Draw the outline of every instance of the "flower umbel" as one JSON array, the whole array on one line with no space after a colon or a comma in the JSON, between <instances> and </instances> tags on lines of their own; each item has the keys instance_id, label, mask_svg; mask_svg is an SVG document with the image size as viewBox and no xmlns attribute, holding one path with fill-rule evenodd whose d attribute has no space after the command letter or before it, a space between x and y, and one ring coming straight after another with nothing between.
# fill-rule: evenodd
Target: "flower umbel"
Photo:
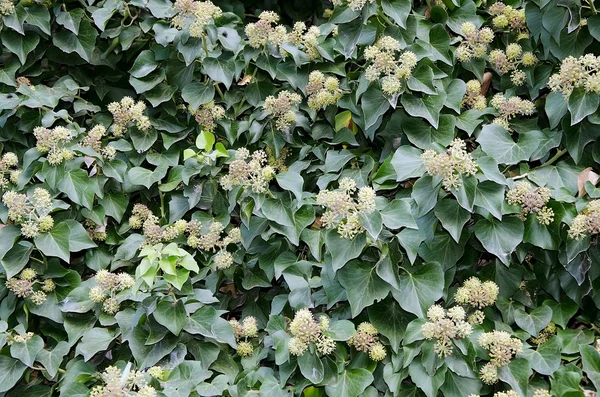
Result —
<instances>
[{"instance_id":1,"label":"flower umbel","mask_svg":"<svg viewBox=\"0 0 600 397\"><path fill-rule=\"evenodd\" d=\"M379 340L379 330L370 323L364 322L358 325L355 334L346 342L360 352L367 353L373 361L380 361L384 359L387 353L385 347Z\"/></svg>"},{"instance_id":2,"label":"flower umbel","mask_svg":"<svg viewBox=\"0 0 600 397\"><path fill-rule=\"evenodd\" d=\"M296 120L296 114L294 109L302 100L301 96L295 93L283 90L285 91L280 91L277 97L273 96L268 96L265 100L264 106L265 112L274 118L277 129L283 132L287 133L295 122Z\"/></svg>"},{"instance_id":3,"label":"flower umbel","mask_svg":"<svg viewBox=\"0 0 600 397\"><path fill-rule=\"evenodd\" d=\"M585 92L600 93L600 58L592 54L587 54L581 57L577 58L570 56L562 61L559 72L551 76L548 82L548 87L555 92L561 92L564 96L569 97L575 88L583 88Z\"/></svg>"},{"instance_id":4,"label":"flower umbel","mask_svg":"<svg viewBox=\"0 0 600 397\"><path fill-rule=\"evenodd\" d=\"M322 224L327 228L337 228L338 233L344 238L352 239L358 234L365 230L360 219L360 214L369 214L376 210L375 200L376 194L373 188L369 187L362 187L357 191L356 183L353 179L347 178L343 178L339 183L339 188L335 190L323 190L319 192L316 198L317 204L323 206L325 211L321 218Z\"/></svg>"},{"instance_id":5,"label":"flower umbel","mask_svg":"<svg viewBox=\"0 0 600 397\"><path fill-rule=\"evenodd\" d=\"M342 92L339 86L339 80L334 77L326 77L322 72L315 70L309 74L309 81L306 90L308 97L308 103L309 107L316 110L323 109L330 105L334 105L342 96Z\"/></svg>"},{"instance_id":6,"label":"flower umbel","mask_svg":"<svg viewBox=\"0 0 600 397\"><path fill-rule=\"evenodd\" d=\"M588 203L585 209L574 218L568 232L569 237L578 240L587 236L600 233L600 200L593 200Z\"/></svg>"},{"instance_id":7,"label":"flower umbel","mask_svg":"<svg viewBox=\"0 0 600 397\"><path fill-rule=\"evenodd\" d=\"M174 6L177 13L170 22L172 26L179 30L188 29L191 37L203 38L206 34L206 27L212 23L222 15L222 10L210 1L180 0L176 0Z\"/></svg>"},{"instance_id":8,"label":"flower umbel","mask_svg":"<svg viewBox=\"0 0 600 397\"><path fill-rule=\"evenodd\" d=\"M463 140L456 138L450 145L446 152L438 154L433 150L426 150L422 155L426 170L431 175L440 176L443 181L443 185L446 190L457 189L462 185L462 181L461 176L467 176L474 175L477 171L477 166L471 155L466 150L466 144Z\"/></svg>"},{"instance_id":9,"label":"flower umbel","mask_svg":"<svg viewBox=\"0 0 600 397\"><path fill-rule=\"evenodd\" d=\"M293 336L288 343L288 347L291 354L298 356L305 354L311 343L314 343L316 350L319 355L329 355L335 350L336 346L335 341L330 337L324 334L329 328L329 320L326 316L321 316L318 321L306 307L296 312L294 318L289 325L289 331Z\"/></svg>"},{"instance_id":10,"label":"flower umbel","mask_svg":"<svg viewBox=\"0 0 600 397\"><path fill-rule=\"evenodd\" d=\"M228 175L221 177L220 182L221 186L226 190L231 190L238 185L245 188L249 188L256 193L264 193L268 191L270 181L274 178L276 173L274 168L267 164L267 155L263 150L254 151L251 156L247 149L243 148L237 150L235 160L230 163Z\"/></svg>"},{"instance_id":11,"label":"flower umbel","mask_svg":"<svg viewBox=\"0 0 600 397\"><path fill-rule=\"evenodd\" d=\"M478 339L478 344L483 348L489 351L490 361L482 367L480 373L482 381L488 384L492 384L496 383L498 379L497 372L498 368L509 364L513 357L522 351L523 345L519 339L510 337L510 334L504 331L494 331L481 334Z\"/></svg>"},{"instance_id":12,"label":"flower umbel","mask_svg":"<svg viewBox=\"0 0 600 397\"><path fill-rule=\"evenodd\" d=\"M412 72L417 63L417 57L412 51L406 51L398 56L396 55L400 50L400 42L389 36L383 36L372 46L366 47L364 55L365 59L370 62L365 72L365 76L368 81L373 81L380 80L382 90L385 94L390 96L400 93L404 90L406 81L412 76Z\"/></svg>"},{"instance_id":13,"label":"flower umbel","mask_svg":"<svg viewBox=\"0 0 600 397\"><path fill-rule=\"evenodd\" d=\"M8 219L15 223L21 225L21 234L27 238L33 238L37 236L41 233L48 232L53 228L54 224L52 217L48 214L52 208L52 201L49 193L46 189L40 188L35 188L32 196L11 191L5 192L2 198L3 203L8 207Z\"/></svg>"},{"instance_id":14,"label":"flower umbel","mask_svg":"<svg viewBox=\"0 0 600 397\"><path fill-rule=\"evenodd\" d=\"M509 190L506 196L507 202L512 205L518 205L523 209L520 216L524 221L529 214L536 214L536 218L539 224L548 225L554 220L554 213L552 209L546 206L551 197L551 191L546 187L533 187L528 181L519 181L513 189Z\"/></svg>"},{"instance_id":15,"label":"flower umbel","mask_svg":"<svg viewBox=\"0 0 600 397\"><path fill-rule=\"evenodd\" d=\"M437 355L442 358L451 355L453 351L452 340L465 338L471 334L472 330L471 324L465 321L466 313L459 305L451 308L446 311L440 305L433 305L428 309L427 314L429 321L422 325L423 336L428 340L437 339L433 349Z\"/></svg>"},{"instance_id":16,"label":"flower umbel","mask_svg":"<svg viewBox=\"0 0 600 397\"><path fill-rule=\"evenodd\" d=\"M108 110L113 116L112 134L116 137L122 137L128 129L133 126L137 127L140 131L145 131L149 130L151 126L149 118L143 113L146 109L146 104L141 101L136 102L130 97L126 96L119 102L113 102L108 105Z\"/></svg>"}]
</instances>

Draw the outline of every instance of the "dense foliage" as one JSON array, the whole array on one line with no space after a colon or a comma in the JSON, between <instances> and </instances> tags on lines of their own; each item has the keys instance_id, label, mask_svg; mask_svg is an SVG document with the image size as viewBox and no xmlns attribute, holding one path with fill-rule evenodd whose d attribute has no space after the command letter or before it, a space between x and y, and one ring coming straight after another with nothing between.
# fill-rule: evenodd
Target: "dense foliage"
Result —
<instances>
[{"instance_id":1,"label":"dense foliage","mask_svg":"<svg viewBox=\"0 0 600 397\"><path fill-rule=\"evenodd\" d=\"M592 397L600 387L600 356L597 346L600 306L600 187L600 56L600 18L593 3L582 0L477 1L471 0L303 0L293 1L95 0L0 0L0 139L2 146L0 165L0 396L273 396L340 397L411 396Z\"/></svg>"}]
</instances>

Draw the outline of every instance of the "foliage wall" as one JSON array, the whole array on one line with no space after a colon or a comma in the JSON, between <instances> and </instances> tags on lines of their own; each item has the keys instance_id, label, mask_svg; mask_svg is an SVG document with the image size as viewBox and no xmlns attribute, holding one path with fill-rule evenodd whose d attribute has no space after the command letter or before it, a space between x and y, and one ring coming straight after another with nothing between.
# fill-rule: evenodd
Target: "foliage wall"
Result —
<instances>
[{"instance_id":1,"label":"foliage wall","mask_svg":"<svg viewBox=\"0 0 600 397\"><path fill-rule=\"evenodd\" d=\"M600 190L597 186L600 157L600 19L594 4L578 0L481 1L467 0L363 0L305 1L87 0L0 0L0 120L2 204L0 208L0 396L342 396L496 396L593 396L600 385L600 354L596 349L600 283Z\"/></svg>"}]
</instances>

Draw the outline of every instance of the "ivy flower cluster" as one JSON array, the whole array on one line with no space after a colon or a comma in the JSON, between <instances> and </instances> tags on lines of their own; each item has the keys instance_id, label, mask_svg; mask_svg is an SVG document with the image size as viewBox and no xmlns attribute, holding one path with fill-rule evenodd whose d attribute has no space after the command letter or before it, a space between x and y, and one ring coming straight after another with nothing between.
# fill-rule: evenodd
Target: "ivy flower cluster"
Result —
<instances>
[{"instance_id":1,"label":"ivy flower cluster","mask_svg":"<svg viewBox=\"0 0 600 397\"><path fill-rule=\"evenodd\" d=\"M322 224L329 229L336 228L341 237L349 239L353 238L358 234L365 230L360 219L360 214L369 214L375 211L376 207L375 199L376 194L373 188L365 186L358 189L354 180L349 178L343 178L339 183L339 188L335 190L323 190L319 192L316 198L316 203L326 209L321 218Z\"/></svg>"},{"instance_id":2,"label":"ivy flower cluster","mask_svg":"<svg viewBox=\"0 0 600 397\"><path fill-rule=\"evenodd\" d=\"M191 37L201 38L206 35L206 27L211 24L222 15L222 10L210 1L180 0L176 0L174 6L177 13L171 21L171 25L178 30L182 30L188 28Z\"/></svg>"},{"instance_id":3,"label":"ivy flower cluster","mask_svg":"<svg viewBox=\"0 0 600 397\"><path fill-rule=\"evenodd\" d=\"M499 292L499 287L494 281L488 281L482 282L478 277L472 277L464 282L463 286L458 288L455 294L454 298L457 303L463 305L469 305L475 308L481 309L492 305L496 302Z\"/></svg>"},{"instance_id":4,"label":"ivy flower cluster","mask_svg":"<svg viewBox=\"0 0 600 397\"><path fill-rule=\"evenodd\" d=\"M355 333L347 342L349 345L354 347L358 351L368 354L373 361L380 361L384 359L387 353L384 345L379 342L379 333L378 329L368 322L364 322L359 325Z\"/></svg>"},{"instance_id":5,"label":"ivy flower cluster","mask_svg":"<svg viewBox=\"0 0 600 397\"><path fill-rule=\"evenodd\" d=\"M293 27L293 29L287 36L286 41L287 41L296 45L304 51L311 60L319 59L321 55L318 50L318 41L321 34L319 28L316 26L312 26L307 29L305 22L296 22Z\"/></svg>"},{"instance_id":6,"label":"ivy flower cluster","mask_svg":"<svg viewBox=\"0 0 600 397\"><path fill-rule=\"evenodd\" d=\"M282 46L286 40L287 32L284 26L275 24L279 21L279 15L272 11L264 11L260 13L258 22L246 24L245 33L248 38L250 46L257 49L262 47L264 49L268 48L269 45L276 48L281 52L283 52Z\"/></svg>"},{"instance_id":7,"label":"ivy flower cluster","mask_svg":"<svg viewBox=\"0 0 600 397\"><path fill-rule=\"evenodd\" d=\"M141 101L136 102L130 97L126 96L119 102L113 102L108 105L108 111L112 114L114 123L111 128L112 132L115 137L121 137L126 133L127 129L133 126L137 127L140 131L145 131L149 130L151 126L149 118L143 113L146 109L146 104Z\"/></svg>"},{"instance_id":8,"label":"ivy flower cluster","mask_svg":"<svg viewBox=\"0 0 600 397\"><path fill-rule=\"evenodd\" d=\"M135 281L133 277L126 273L111 273L106 270L99 270L94 277L98 285L91 288L89 292L89 299L95 303L102 303L102 310L107 313L113 315L119 311L119 303L116 298L116 294L134 286Z\"/></svg>"},{"instance_id":9,"label":"ivy flower cluster","mask_svg":"<svg viewBox=\"0 0 600 397\"><path fill-rule=\"evenodd\" d=\"M511 76L510 75L512 83L516 86L520 86L524 84L527 77L524 71L519 69L520 66L530 67L535 65L538 61L536 56L531 52L523 52L522 47L516 43L510 43L504 51L499 49L492 50L489 55L490 62L500 76L512 71Z\"/></svg>"},{"instance_id":10,"label":"ivy flower cluster","mask_svg":"<svg viewBox=\"0 0 600 397\"><path fill-rule=\"evenodd\" d=\"M10 183L17 184L18 178L22 171L18 167L18 158L16 154L12 152L7 152L2 155L0 162L0 188L4 189L8 187Z\"/></svg>"},{"instance_id":11,"label":"ivy flower cluster","mask_svg":"<svg viewBox=\"0 0 600 397\"><path fill-rule=\"evenodd\" d=\"M31 339L35 334L32 332L27 332L23 334L13 334L12 332L7 334L7 345L11 345L14 343L25 343Z\"/></svg>"},{"instance_id":12,"label":"ivy flower cluster","mask_svg":"<svg viewBox=\"0 0 600 397\"><path fill-rule=\"evenodd\" d=\"M472 59L482 58L486 55L489 44L494 40L494 34L491 28L485 27L478 30L474 24L470 22L466 22L461 25L461 34L464 38L459 45L455 53L456 59L462 62L466 62Z\"/></svg>"},{"instance_id":13,"label":"ivy flower cluster","mask_svg":"<svg viewBox=\"0 0 600 397\"><path fill-rule=\"evenodd\" d=\"M132 214L129 219L129 224L132 229L142 229L145 239L146 237L145 244L152 245L162 242L165 237L165 232L158 223L159 219L152 213L148 207L142 204L135 204L132 211Z\"/></svg>"},{"instance_id":14,"label":"ivy flower cluster","mask_svg":"<svg viewBox=\"0 0 600 397\"><path fill-rule=\"evenodd\" d=\"M96 125L90 130L81 142L81 146L87 147L91 148L98 153L100 153L105 161L111 161L115 158L116 154L116 148L112 146L106 146L102 147L102 138L106 136L107 131L105 127L101 125Z\"/></svg>"},{"instance_id":15,"label":"ivy flower cluster","mask_svg":"<svg viewBox=\"0 0 600 397\"><path fill-rule=\"evenodd\" d=\"M270 182L275 176L276 172L274 168L267 164L267 154L261 150L257 150L251 154L246 148L239 148L235 155L235 160L229 164L229 171L227 175L221 177L220 182L221 186L227 191L231 191L234 187L238 186L251 189L255 193L264 193L268 191Z\"/></svg>"},{"instance_id":16,"label":"ivy flower cluster","mask_svg":"<svg viewBox=\"0 0 600 397\"><path fill-rule=\"evenodd\" d=\"M476 310L468 316L467 321L471 324L482 324L485 318L484 313L480 309L494 304L499 294L499 287L492 281L487 281L482 283L477 277L472 277L465 281L462 287L458 288L455 294L454 299L458 304L470 306Z\"/></svg>"},{"instance_id":17,"label":"ivy flower cluster","mask_svg":"<svg viewBox=\"0 0 600 397\"><path fill-rule=\"evenodd\" d=\"M35 188L32 196L11 191L5 192L2 198L3 203L8 207L8 219L17 224L21 225L21 235L27 238L33 238L37 236L41 233L49 232L54 226L54 219L48 214L52 208L52 203L50 195L46 189L40 188Z\"/></svg>"},{"instance_id":18,"label":"ivy flower cluster","mask_svg":"<svg viewBox=\"0 0 600 397\"><path fill-rule=\"evenodd\" d=\"M98 241L105 241L107 236L106 229L106 224L98 225L94 221L90 219L86 219L84 222L84 227L88 233L89 237L93 240Z\"/></svg>"},{"instance_id":19,"label":"ivy flower cluster","mask_svg":"<svg viewBox=\"0 0 600 397\"><path fill-rule=\"evenodd\" d=\"M354 11L358 11L362 10L365 6L367 4L372 4L376 1L374 0L332 0L332 4L335 6L342 6L347 4L348 7Z\"/></svg>"},{"instance_id":20,"label":"ivy flower cluster","mask_svg":"<svg viewBox=\"0 0 600 397\"><path fill-rule=\"evenodd\" d=\"M319 355L329 355L336 349L336 343L332 338L322 333L329 329L329 319L322 314L317 321L307 307L296 312L294 318L289 325L289 332L293 335L288 344L289 351L292 355L301 356L305 354L311 344L314 344Z\"/></svg>"},{"instance_id":21,"label":"ivy flower cluster","mask_svg":"<svg viewBox=\"0 0 600 397\"><path fill-rule=\"evenodd\" d=\"M525 13L525 9L516 9L499 1L491 5L488 10L493 17L492 24L495 29L502 30L508 29L512 31L518 31L519 35L517 40L528 37Z\"/></svg>"},{"instance_id":22,"label":"ivy flower cluster","mask_svg":"<svg viewBox=\"0 0 600 397\"><path fill-rule=\"evenodd\" d=\"M561 64L559 73L552 75L548 81L548 85L551 90L555 92L561 92L564 96L569 97L575 88L582 88L587 92L600 93L600 58L592 54L587 54L578 58L570 56L564 59Z\"/></svg>"},{"instance_id":23,"label":"ivy flower cluster","mask_svg":"<svg viewBox=\"0 0 600 397\"><path fill-rule=\"evenodd\" d=\"M462 307L456 306L446 310L437 304L430 307L427 312L428 321L422 325L422 329L423 335L427 340L436 339L434 347L434 352L441 358L451 355L453 351L453 347L452 340L465 338L472 333L472 325L465 321L466 313Z\"/></svg>"},{"instance_id":24,"label":"ivy flower cluster","mask_svg":"<svg viewBox=\"0 0 600 397\"><path fill-rule=\"evenodd\" d=\"M557 330L556 327L555 323L551 322L537 335L537 336L530 339L532 343L537 344L535 345L540 345L546 342L550 339L555 335Z\"/></svg>"},{"instance_id":25,"label":"ivy flower cluster","mask_svg":"<svg viewBox=\"0 0 600 397\"><path fill-rule=\"evenodd\" d=\"M481 94L481 83L477 80L471 80L466 83L466 92L461 105L464 108L473 109L481 111L485 109L487 105L485 96Z\"/></svg>"},{"instance_id":26,"label":"ivy flower cluster","mask_svg":"<svg viewBox=\"0 0 600 397\"><path fill-rule=\"evenodd\" d=\"M47 160L51 166L59 165L64 161L72 159L75 155L72 151L65 147L73 138L70 130L62 126L58 126L52 129L39 126L34 129L34 135L37 141L36 148L42 153L48 153Z\"/></svg>"},{"instance_id":27,"label":"ivy flower cluster","mask_svg":"<svg viewBox=\"0 0 600 397\"><path fill-rule=\"evenodd\" d=\"M478 339L479 346L489 351L490 361L483 366L480 371L480 377L483 382L489 385L496 383L498 379L497 369L501 367L509 364L513 357L521 352L523 347L521 340L511 337L510 334L504 331L494 331L481 334Z\"/></svg>"},{"instance_id":28,"label":"ivy flower cluster","mask_svg":"<svg viewBox=\"0 0 600 397\"><path fill-rule=\"evenodd\" d=\"M585 209L574 218L568 232L569 237L578 240L587 236L600 233L600 200L593 200L588 203Z\"/></svg>"},{"instance_id":29,"label":"ivy flower cluster","mask_svg":"<svg viewBox=\"0 0 600 397\"><path fill-rule=\"evenodd\" d=\"M247 339L258 337L258 330L256 317L249 316L244 318L241 323L234 319L230 320L229 322L233 328L237 346L237 351L240 356L245 357L251 356L254 351L253 343Z\"/></svg>"},{"instance_id":30,"label":"ivy flower cluster","mask_svg":"<svg viewBox=\"0 0 600 397\"><path fill-rule=\"evenodd\" d=\"M370 62L365 72L366 79L371 82L380 80L382 91L387 95L392 95L400 93L404 90L405 82L410 78L417 63L417 57L412 51L406 51L396 57L396 53L400 51L400 42L389 36L383 36L372 46L366 48L364 54L365 59Z\"/></svg>"},{"instance_id":31,"label":"ivy flower cluster","mask_svg":"<svg viewBox=\"0 0 600 397\"><path fill-rule=\"evenodd\" d=\"M456 138L450 145L446 152L438 153L433 150L427 150L421 155L428 175L441 177L443 185L446 190L457 189L462 185L462 176L469 176L474 175L477 171L477 166L470 153L466 152L466 144L463 140Z\"/></svg>"},{"instance_id":32,"label":"ivy flower cluster","mask_svg":"<svg viewBox=\"0 0 600 397\"><path fill-rule=\"evenodd\" d=\"M299 94L285 90L280 92L279 92L277 97L271 95L265 99L264 108L265 112L275 118L277 130L287 133L295 122L296 120L296 114L294 108L301 103L302 99Z\"/></svg>"},{"instance_id":33,"label":"ivy flower cluster","mask_svg":"<svg viewBox=\"0 0 600 397\"><path fill-rule=\"evenodd\" d=\"M499 113L499 116L494 119L493 123L497 124L503 127L508 131L512 131L509 124L509 121L518 115L529 116L535 112L535 106L532 101L521 99L520 97L514 96L507 98L501 93L497 93L492 99L490 103Z\"/></svg>"},{"instance_id":34,"label":"ivy flower cluster","mask_svg":"<svg viewBox=\"0 0 600 397\"><path fill-rule=\"evenodd\" d=\"M210 101L209 103L203 105L197 110L189 110L195 117L196 122L202 127L202 129L208 132L213 132L216 127L216 121L223 119L225 116L225 110L222 106L214 104L214 101Z\"/></svg>"},{"instance_id":35,"label":"ivy flower cluster","mask_svg":"<svg viewBox=\"0 0 600 397\"><path fill-rule=\"evenodd\" d=\"M520 216L521 220L525 220L529 214L535 214L537 222L543 225L549 225L554 219L554 213L552 209L546 206L551 197L550 189L546 187L533 187L528 181L519 181L514 188L509 190L506 196L508 203L512 205L519 205L522 210Z\"/></svg>"},{"instance_id":36,"label":"ivy flower cluster","mask_svg":"<svg viewBox=\"0 0 600 397\"><path fill-rule=\"evenodd\" d=\"M212 258L217 270L224 270L232 266L234 262L233 255L225 248L230 244L237 244L241 242L241 232L239 228L231 228L223 238L222 234L225 229L223 224L219 222L213 222L210 226L208 233L201 234L201 223L194 221L187 223L186 233L188 233L187 243L190 247L200 249L206 251L215 251L219 249L217 253Z\"/></svg>"},{"instance_id":37,"label":"ivy flower cluster","mask_svg":"<svg viewBox=\"0 0 600 397\"><path fill-rule=\"evenodd\" d=\"M306 92L308 96L308 106L312 109L318 110L323 109L330 105L334 105L342 96L342 91L339 87L339 80L332 76L327 77L321 72L317 70L310 73Z\"/></svg>"},{"instance_id":38,"label":"ivy flower cluster","mask_svg":"<svg viewBox=\"0 0 600 397\"><path fill-rule=\"evenodd\" d=\"M132 396L143 397L156 397L157 393L156 389L148 384L151 377L158 374L158 370L162 374L160 367L153 367L145 371L134 371L124 374L122 370L114 366L109 366L99 375L104 385L95 386L90 393L90 397L128 397Z\"/></svg>"},{"instance_id":39,"label":"ivy flower cluster","mask_svg":"<svg viewBox=\"0 0 600 397\"><path fill-rule=\"evenodd\" d=\"M26 268L20 273L19 277L12 277L7 280L5 284L8 289L16 296L20 298L28 298L36 305L40 305L46 301L47 297L47 293L53 292L56 287L54 281L51 279L38 280L38 276L35 270L30 268Z\"/></svg>"},{"instance_id":40,"label":"ivy flower cluster","mask_svg":"<svg viewBox=\"0 0 600 397\"><path fill-rule=\"evenodd\" d=\"M15 9L13 2L10 0L0 0L0 17L2 16L6 16L11 15L14 11L14 7Z\"/></svg>"}]
</instances>

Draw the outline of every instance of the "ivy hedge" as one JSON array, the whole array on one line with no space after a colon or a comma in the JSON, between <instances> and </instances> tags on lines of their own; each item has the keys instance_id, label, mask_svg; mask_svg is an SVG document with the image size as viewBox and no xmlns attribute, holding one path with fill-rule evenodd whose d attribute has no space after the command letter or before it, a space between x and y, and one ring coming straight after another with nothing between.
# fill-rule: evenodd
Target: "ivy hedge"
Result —
<instances>
[{"instance_id":1,"label":"ivy hedge","mask_svg":"<svg viewBox=\"0 0 600 397\"><path fill-rule=\"evenodd\" d=\"M118 397L258 396L352 397L401 396L588 397L600 390L600 246L600 139L600 18L593 0L359 0L211 1L185 0L0 0L0 196L0 396Z\"/></svg>"}]
</instances>

